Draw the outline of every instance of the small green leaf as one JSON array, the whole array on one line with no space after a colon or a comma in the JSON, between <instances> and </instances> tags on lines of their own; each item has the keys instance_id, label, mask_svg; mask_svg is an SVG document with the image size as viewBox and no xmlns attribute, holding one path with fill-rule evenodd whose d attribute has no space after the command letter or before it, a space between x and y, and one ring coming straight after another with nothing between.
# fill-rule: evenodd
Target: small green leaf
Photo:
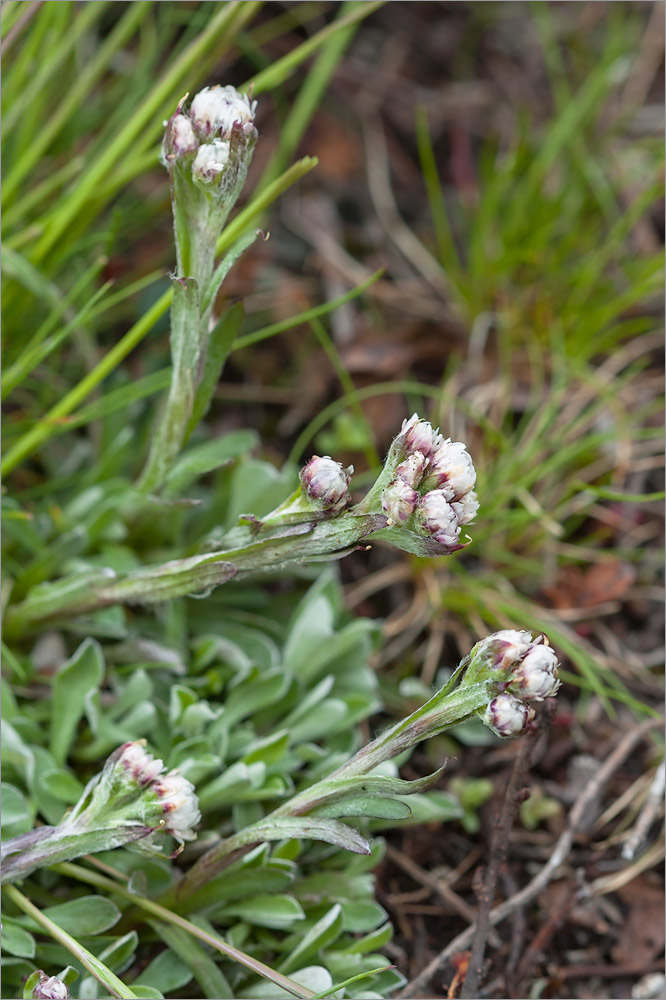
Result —
<instances>
[{"instance_id":1,"label":"small green leaf","mask_svg":"<svg viewBox=\"0 0 666 1000\"><path fill-rule=\"evenodd\" d=\"M33 827L35 814L33 807L20 790L8 783L2 782L1 787L2 809L0 815L2 826L3 839L7 839L29 831Z\"/></svg>"},{"instance_id":2,"label":"small green leaf","mask_svg":"<svg viewBox=\"0 0 666 1000\"><path fill-rule=\"evenodd\" d=\"M223 314L209 336L203 376L196 391L191 415L187 426L186 439L207 412L233 343L237 336L244 318L244 311L242 303L233 303ZM250 431L238 431L239 434L255 434ZM173 488L170 482L168 487Z\"/></svg>"},{"instance_id":3,"label":"small green leaf","mask_svg":"<svg viewBox=\"0 0 666 1000\"><path fill-rule=\"evenodd\" d=\"M372 931L361 938L355 941L347 949L341 949L341 952L347 952L350 954L362 954L376 950L382 947L393 938L393 926L388 922L376 930Z\"/></svg>"},{"instance_id":4,"label":"small green leaf","mask_svg":"<svg viewBox=\"0 0 666 1000\"><path fill-rule=\"evenodd\" d=\"M203 476L225 465L231 461L251 451L259 441L256 431L243 429L232 432L191 448L184 453L174 465L168 477L165 495L169 497L178 495Z\"/></svg>"},{"instance_id":5,"label":"small green leaf","mask_svg":"<svg viewBox=\"0 0 666 1000\"><path fill-rule=\"evenodd\" d=\"M340 904L336 903L304 935L300 941L283 963L278 967L279 971L287 975L307 961L313 958L320 950L325 948L337 939L342 931L342 912Z\"/></svg>"},{"instance_id":6,"label":"small green leaf","mask_svg":"<svg viewBox=\"0 0 666 1000\"><path fill-rule=\"evenodd\" d=\"M180 989L190 982L193 977L190 969L172 950L166 949L154 958L132 985L132 989L136 991L136 986L147 986L167 994Z\"/></svg>"},{"instance_id":7,"label":"small green leaf","mask_svg":"<svg viewBox=\"0 0 666 1000\"><path fill-rule=\"evenodd\" d=\"M114 940L107 948L105 948L99 955L100 960L113 972L119 975L127 969L132 963L134 959L134 954L138 945L138 933L134 930Z\"/></svg>"},{"instance_id":8,"label":"small green leaf","mask_svg":"<svg viewBox=\"0 0 666 1000\"><path fill-rule=\"evenodd\" d=\"M42 913L64 930L76 937L81 936L90 936L99 934L113 927L121 917L121 912L113 902L105 897L91 895L78 898L65 903L45 908Z\"/></svg>"},{"instance_id":9,"label":"small green leaf","mask_svg":"<svg viewBox=\"0 0 666 1000\"><path fill-rule=\"evenodd\" d=\"M387 920L387 913L379 904L371 900L347 900L342 905L343 929L348 932L366 932L375 928Z\"/></svg>"},{"instance_id":10,"label":"small green leaf","mask_svg":"<svg viewBox=\"0 0 666 1000\"><path fill-rule=\"evenodd\" d=\"M84 710L86 695L100 686L104 673L104 662L101 648L95 640L86 639L67 662L58 671L54 677L52 699L50 746L51 752L58 763L63 764L74 739L77 726Z\"/></svg>"},{"instance_id":11,"label":"small green leaf","mask_svg":"<svg viewBox=\"0 0 666 1000\"><path fill-rule=\"evenodd\" d=\"M328 970L321 966L311 966L298 970L289 977L295 982L316 994L325 992L331 989L333 985L333 980ZM243 996L249 1000L293 1000L293 995L280 987L265 980L260 980L243 989Z\"/></svg>"},{"instance_id":12,"label":"small green leaf","mask_svg":"<svg viewBox=\"0 0 666 1000\"><path fill-rule=\"evenodd\" d=\"M462 818L463 810L456 798L443 791L433 791L422 794L410 795L406 802L410 806L411 816L401 820L372 820L370 825L372 830L387 829L395 825L418 825L430 822L446 822Z\"/></svg>"},{"instance_id":13,"label":"small green leaf","mask_svg":"<svg viewBox=\"0 0 666 1000\"><path fill-rule=\"evenodd\" d=\"M22 958L34 958L36 951L35 940L31 934L9 918L3 916L2 929L2 945L3 951L15 956Z\"/></svg>"},{"instance_id":14,"label":"small green leaf","mask_svg":"<svg viewBox=\"0 0 666 1000\"><path fill-rule=\"evenodd\" d=\"M276 929L284 929L289 927L295 922L305 919L305 914L300 904L292 896L277 894L273 895L262 895L247 899L227 906L217 912L217 918L237 917L254 925Z\"/></svg>"},{"instance_id":15,"label":"small green leaf","mask_svg":"<svg viewBox=\"0 0 666 1000\"><path fill-rule=\"evenodd\" d=\"M256 835L256 841L290 839L295 838L327 842L357 854L370 854L371 850L367 840L352 828L336 820L311 816L287 817L269 818L249 829L247 834Z\"/></svg>"},{"instance_id":16,"label":"small green leaf","mask_svg":"<svg viewBox=\"0 0 666 1000\"><path fill-rule=\"evenodd\" d=\"M340 800L321 807L314 811L315 815L331 817L340 817L363 816L382 819L403 820L412 816L412 811L407 803L398 799L382 797L359 797L347 800Z\"/></svg>"},{"instance_id":17,"label":"small green leaf","mask_svg":"<svg viewBox=\"0 0 666 1000\"><path fill-rule=\"evenodd\" d=\"M40 778L40 784L51 795L59 801L69 805L75 804L82 795L84 788L83 784L70 772L63 768L44 772Z\"/></svg>"}]
</instances>

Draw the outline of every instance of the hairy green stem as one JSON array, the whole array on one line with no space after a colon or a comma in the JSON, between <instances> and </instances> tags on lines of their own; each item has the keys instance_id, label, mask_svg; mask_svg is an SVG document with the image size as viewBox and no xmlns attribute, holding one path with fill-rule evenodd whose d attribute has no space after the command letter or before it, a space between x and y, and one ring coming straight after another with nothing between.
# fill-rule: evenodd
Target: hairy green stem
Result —
<instances>
[{"instance_id":1,"label":"hairy green stem","mask_svg":"<svg viewBox=\"0 0 666 1000\"><path fill-rule=\"evenodd\" d=\"M231 548L186 558L135 571L118 578L109 578L108 574L59 581L7 610L5 621L5 635L14 637L59 618L79 615L122 603L157 603L178 597L202 593L233 578L239 578L249 573L270 571L286 565L342 556L353 550L362 539L387 522L383 514L366 514L359 516L349 513L325 521L313 512L312 520L284 527L272 528L268 524L256 534L249 528L236 529L230 536L244 543Z\"/></svg>"}]
</instances>

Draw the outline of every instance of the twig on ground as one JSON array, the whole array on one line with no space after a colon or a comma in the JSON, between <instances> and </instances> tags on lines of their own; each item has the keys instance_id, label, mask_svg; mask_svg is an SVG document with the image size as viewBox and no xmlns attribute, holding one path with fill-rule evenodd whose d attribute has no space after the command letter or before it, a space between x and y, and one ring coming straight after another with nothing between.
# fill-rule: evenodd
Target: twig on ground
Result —
<instances>
[{"instance_id":1,"label":"twig on ground","mask_svg":"<svg viewBox=\"0 0 666 1000\"><path fill-rule=\"evenodd\" d=\"M511 925L511 948L506 964L506 979L507 993L513 995L515 991L512 987L515 979L515 973L526 936L526 918L523 906L518 908L510 917ZM506 867L500 874L503 886L505 898L510 898L518 892L518 886L511 871ZM492 941L489 934L489 941L492 945Z\"/></svg>"},{"instance_id":2,"label":"twig on ground","mask_svg":"<svg viewBox=\"0 0 666 1000\"><path fill-rule=\"evenodd\" d=\"M549 860L523 889L490 912L489 923L493 927L521 907L532 901L551 880L570 852L575 835L586 827L588 819L587 808L634 747L653 728L662 726L664 721L661 717L647 720L627 733L580 793L570 812L568 825L559 838ZM476 926L472 925L454 939L398 994L398 998L410 998L417 994L445 964L453 954L469 947L474 937Z\"/></svg>"},{"instance_id":3,"label":"twig on ground","mask_svg":"<svg viewBox=\"0 0 666 1000\"><path fill-rule=\"evenodd\" d=\"M662 761L655 774L649 792L632 832L622 847L622 857L626 860L632 861L643 845L659 811L663 806L666 771L666 764Z\"/></svg>"},{"instance_id":4,"label":"twig on ground","mask_svg":"<svg viewBox=\"0 0 666 1000\"><path fill-rule=\"evenodd\" d=\"M565 920L576 903L580 900L581 894L580 886L578 885L566 895L565 899L555 910L533 939L523 955L518 966L515 977L517 981L527 974L534 963L538 960L538 956L543 953L547 944L555 933Z\"/></svg>"},{"instance_id":5,"label":"twig on ground","mask_svg":"<svg viewBox=\"0 0 666 1000\"><path fill-rule=\"evenodd\" d=\"M485 951L490 927L489 920L500 870L506 862L509 846L509 837L518 808L529 794L526 786L531 758L543 721L549 717L554 709L546 702L543 713L520 742L501 810L494 823L490 846L490 858L486 873L478 893L479 904L474 937L469 959L468 971L460 993L461 1000L469 1000L478 994L482 976Z\"/></svg>"},{"instance_id":6,"label":"twig on ground","mask_svg":"<svg viewBox=\"0 0 666 1000\"><path fill-rule=\"evenodd\" d=\"M474 920L475 912L473 908L442 880L425 871L409 857L389 844L386 845L386 856L419 884L425 887L437 896L457 913L470 922Z\"/></svg>"}]
</instances>

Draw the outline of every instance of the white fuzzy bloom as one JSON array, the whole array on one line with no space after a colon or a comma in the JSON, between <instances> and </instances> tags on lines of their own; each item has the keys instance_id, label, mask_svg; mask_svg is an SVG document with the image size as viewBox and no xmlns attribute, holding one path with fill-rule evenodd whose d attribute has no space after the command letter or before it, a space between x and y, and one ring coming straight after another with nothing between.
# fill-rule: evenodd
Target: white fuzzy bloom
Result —
<instances>
[{"instance_id":1,"label":"white fuzzy bloom","mask_svg":"<svg viewBox=\"0 0 666 1000\"><path fill-rule=\"evenodd\" d=\"M190 781L173 771L155 782L152 789L157 795L165 821L163 829L181 842L195 839L196 835L193 828L201 821L201 815L194 787Z\"/></svg>"},{"instance_id":2,"label":"white fuzzy bloom","mask_svg":"<svg viewBox=\"0 0 666 1000\"><path fill-rule=\"evenodd\" d=\"M524 702L509 693L502 693L491 701L482 717L484 722L500 737L508 737L520 735L535 716L534 710Z\"/></svg>"},{"instance_id":3,"label":"white fuzzy bloom","mask_svg":"<svg viewBox=\"0 0 666 1000\"><path fill-rule=\"evenodd\" d=\"M478 512L479 506L477 495L474 491L470 491L458 501L452 501L451 504L460 525L472 524Z\"/></svg>"},{"instance_id":4,"label":"white fuzzy bloom","mask_svg":"<svg viewBox=\"0 0 666 1000\"><path fill-rule=\"evenodd\" d=\"M536 641L531 633L525 631L511 630L500 630L477 643L473 652L482 657L489 656L492 660L492 666L503 669L509 668L518 664L536 642L540 641L540 636Z\"/></svg>"},{"instance_id":5,"label":"white fuzzy bloom","mask_svg":"<svg viewBox=\"0 0 666 1000\"><path fill-rule=\"evenodd\" d=\"M202 180L211 181L218 177L224 170L229 159L230 151L230 144L229 140L216 139L210 144L200 146L192 167L194 176Z\"/></svg>"},{"instance_id":6,"label":"white fuzzy bloom","mask_svg":"<svg viewBox=\"0 0 666 1000\"><path fill-rule=\"evenodd\" d=\"M56 977L47 977L43 971L39 969L39 979L33 988L31 996L34 1000L67 1000L70 996L69 990L67 986L63 981Z\"/></svg>"},{"instance_id":7,"label":"white fuzzy bloom","mask_svg":"<svg viewBox=\"0 0 666 1000\"><path fill-rule=\"evenodd\" d=\"M190 119L186 116L181 114L176 114L167 124L167 132L165 138L167 148L167 152L177 155L181 155L195 151L199 144L194 133Z\"/></svg>"},{"instance_id":8,"label":"white fuzzy bloom","mask_svg":"<svg viewBox=\"0 0 666 1000\"><path fill-rule=\"evenodd\" d=\"M428 459L420 451L415 451L409 455L403 462L399 464L396 470L396 476L413 488L417 488L423 477L426 468L428 464Z\"/></svg>"},{"instance_id":9,"label":"white fuzzy bloom","mask_svg":"<svg viewBox=\"0 0 666 1000\"><path fill-rule=\"evenodd\" d=\"M318 506L325 510L342 508L350 497L348 488L353 471L353 467L344 468L341 464L335 461L328 456L321 457L313 456L300 473L300 480L304 491L309 499Z\"/></svg>"},{"instance_id":10,"label":"white fuzzy bloom","mask_svg":"<svg viewBox=\"0 0 666 1000\"><path fill-rule=\"evenodd\" d=\"M447 440L440 445L431 457L425 486L444 490L449 500L462 498L474 487L476 480L476 472L471 458L464 443Z\"/></svg>"},{"instance_id":11,"label":"white fuzzy bloom","mask_svg":"<svg viewBox=\"0 0 666 1000\"><path fill-rule=\"evenodd\" d=\"M456 513L442 490L432 490L421 497L417 511L417 516L420 523L427 532L433 535L437 541L446 546L456 545L460 534L460 527Z\"/></svg>"},{"instance_id":12,"label":"white fuzzy bloom","mask_svg":"<svg viewBox=\"0 0 666 1000\"><path fill-rule=\"evenodd\" d=\"M513 672L511 688L523 698L533 701L541 701L554 695L560 686L560 682L557 675L559 665L556 654L550 646L542 645L533 645Z\"/></svg>"},{"instance_id":13,"label":"white fuzzy bloom","mask_svg":"<svg viewBox=\"0 0 666 1000\"><path fill-rule=\"evenodd\" d=\"M404 420L401 429L401 436L404 436L404 446L408 456L419 451L425 458L429 458L434 451L439 447L443 440L439 432L435 430L429 422L421 419L415 412L409 420Z\"/></svg>"},{"instance_id":14,"label":"white fuzzy bloom","mask_svg":"<svg viewBox=\"0 0 666 1000\"><path fill-rule=\"evenodd\" d=\"M150 784L165 770L163 761L155 758L144 749L144 741L137 741L126 744L123 748L117 762L122 765L131 777L143 786Z\"/></svg>"},{"instance_id":15,"label":"white fuzzy bloom","mask_svg":"<svg viewBox=\"0 0 666 1000\"><path fill-rule=\"evenodd\" d=\"M221 86L205 87L194 97L190 110L191 119L199 134L206 138L217 134L224 138L228 138L235 123L239 123L247 134L254 129L254 119L257 101L251 102L247 95L239 93L233 86Z\"/></svg>"},{"instance_id":16,"label":"white fuzzy bloom","mask_svg":"<svg viewBox=\"0 0 666 1000\"><path fill-rule=\"evenodd\" d=\"M389 519L389 524L402 524L407 521L414 511L419 500L419 494L403 479L398 477L385 488L382 494L382 507Z\"/></svg>"}]
</instances>

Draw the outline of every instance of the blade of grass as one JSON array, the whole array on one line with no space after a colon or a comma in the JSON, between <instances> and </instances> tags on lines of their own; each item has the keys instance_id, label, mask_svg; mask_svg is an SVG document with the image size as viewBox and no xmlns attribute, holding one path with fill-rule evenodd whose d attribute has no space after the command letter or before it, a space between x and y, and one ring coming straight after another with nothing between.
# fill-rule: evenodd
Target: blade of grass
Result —
<instances>
[{"instance_id":1,"label":"blade of grass","mask_svg":"<svg viewBox=\"0 0 666 1000\"><path fill-rule=\"evenodd\" d=\"M204 931L186 919L149 899L129 891L125 886L97 873L68 862L53 866L52 870L67 876L119 895L158 919L181 929L221 953L295 996L304 1000L309 1000L315 995L309 990L251 956L230 945L220 936Z\"/></svg>"},{"instance_id":2,"label":"blade of grass","mask_svg":"<svg viewBox=\"0 0 666 1000\"><path fill-rule=\"evenodd\" d=\"M326 353L335 371L346 396L349 400L350 408L356 417L360 425L365 428L365 435L368 445L363 447L368 465L372 468L380 469L382 464L381 459L373 443L372 429L358 401L354 396L355 388L354 383L346 369L334 343L322 323L317 319L312 319L309 324L322 347Z\"/></svg>"},{"instance_id":3,"label":"blade of grass","mask_svg":"<svg viewBox=\"0 0 666 1000\"><path fill-rule=\"evenodd\" d=\"M438 172L428 125L427 110L422 106L418 106L416 113L416 132L419 157L437 240L440 263L447 272L457 290L457 277L460 271L461 264L450 227L442 188Z\"/></svg>"},{"instance_id":4,"label":"blade of grass","mask_svg":"<svg viewBox=\"0 0 666 1000\"><path fill-rule=\"evenodd\" d=\"M102 16L109 0L100 0L96 4L83 5L75 17L70 20L69 30L58 35L58 45L49 45L48 54L44 54L36 66L29 84L16 94L6 113L3 130L8 135L18 125L27 108L34 104L40 92L47 88L47 84L60 68L80 39ZM9 197L7 193L3 191L3 198Z\"/></svg>"},{"instance_id":5,"label":"blade of grass","mask_svg":"<svg viewBox=\"0 0 666 1000\"><path fill-rule=\"evenodd\" d=\"M50 936L69 951L92 976L115 997L125 1000L137 1000L136 994L128 987L94 955L35 906L17 889L12 885L2 887L9 897L24 913L30 917Z\"/></svg>"},{"instance_id":6,"label":"blade of grass","mask_svg":"<svg viewBox=\"0 0 666 1000\"><path fill-rule=\"evenodd\" d=\"M113 282L109 281L95 291L84 307L60 330L45 342L38 342L33 345L28 345L17 361L7 372L2 385L2 399L18 385L39 365L74 331L89 317L93 308L112 286ZM94 267L98 269L97 261Z\"/></svg>"},{"instance_id":7,"label":"blade of grass","mask_svg":"<svg viewBox=\"0 0 666 1000\"><path fill-rule=\"evenodd\" d=\"M333 300L320 306L314 307L297 315L237 338L232 346L232 350L238 350L259 342L298 325L312 321L343 305L362 294L383 275L384 270L380 269L359 285Z\"/></svg>"},{"instance_id":8,"label":"blade of grass","mask_svg":"<svg viewBox=\"0 0 666 1000\"><path fill-rule=\"evenodd\" d=\"M153 0L139 0L130 4L112 31L96 51L94 58L87 63L73 85L66 92L64 97L39 131L34 135L33 139L4 181L3 196L6 200L12 199L17 189L23 184L26 175L42 157L69 118L87 96L112 61L114 56L137 30L153 6Z\"/></svg>"},{"instance_id":9,"label":"blade of grass","mask_svg":"<svg viewBox=\"0 0 666 1000\"><path fill-rule=\"evenodd\" d=\"M285 81L306 58L314 52L332 35L365 18L383 5L384 0L369 0L339 19L333 22L296 48L249 80L243 85L243 89L248 89L251 85L253 94L257 95L274 88Z\"/></svg>"},{"instance_id":10,"label":"blade of grass","mask_svg":"<svg viewBox=\"0 0 666 1000\"><path fill-rule=\"evenodd\" d=\"M305 80L299 88L296 98L291 106L288 117L280 129L280 144L277 152L269 164L261 178L258 186L260 190L272 181L294 154L303 135L328 86L330 80L340 60L354 37L360 22L356 20L346 25L342 30L338 30L328 38ZM346 11L353 12L365 7L364 3L352 2L340 6L338 18L346 17Z\"/></svg>"}]
</instances>

